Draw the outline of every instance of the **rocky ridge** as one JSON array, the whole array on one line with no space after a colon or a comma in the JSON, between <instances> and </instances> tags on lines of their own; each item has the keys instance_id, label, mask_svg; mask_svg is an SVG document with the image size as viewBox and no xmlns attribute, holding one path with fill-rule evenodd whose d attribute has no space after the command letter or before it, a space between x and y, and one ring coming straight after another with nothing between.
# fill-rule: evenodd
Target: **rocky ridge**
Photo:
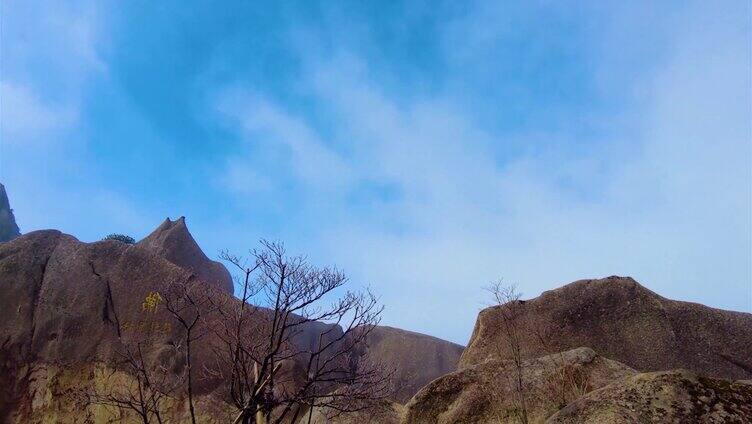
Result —
<instances>
[{"instance_id":1,"label":"rocky ridge","mask_svg":"<svg viewBox=\"0 0 752 424\"><path fill-rule=\"evenodd\" d=\"M521 306L525 319L520 322L520 334L538 334L542 337L527 337L522 339L524 356L532 358L586 345L605 357L621 362L640 371L656 371L683 368L705 375L734 380L752 378L752 314L711 308L700 304L671 300L658 295L630 278L614 276L602 279L580 280L557 289L545 292L536 298L522 302ZM498 347L506 344L500 320L499 306L480 311L471 339L459 362L460 369L471 366L500 355ZM546 339L546 343L540 344L538 338Z\"/></svg>"}]
</instances>

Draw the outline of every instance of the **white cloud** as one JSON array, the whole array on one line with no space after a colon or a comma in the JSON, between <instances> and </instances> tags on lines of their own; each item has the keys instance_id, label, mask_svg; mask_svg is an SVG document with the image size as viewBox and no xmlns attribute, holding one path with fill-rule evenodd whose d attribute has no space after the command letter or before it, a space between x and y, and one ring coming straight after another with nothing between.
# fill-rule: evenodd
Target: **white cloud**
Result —
<instances>
[{"instance_id":1,"label":"white cloud","mask_svg":"<svg viewBox=\"0 0 752 424\"><path fill-rule=\"evenodd\" d=\"M10 0L3 2L1 19L3 29L0 92L2 131L0 135L0 178L6 186L22 232L51 228L71 233L85 240L95 240L111 232L120 231L140 235L158 220L153 216L146 216L132 199L103 186L96 172L96 163L87 150L89 140L83 126L82 110L91 79L107 77L107 66L100 53L100 49L106 41L104 12L107 2L91 1L25 1Z\"/></svg>"},{"instance_id":2,"label":"white cloud","mask_svg":"<svg viewBox=\"0 0 752 424\"><path fill-rule=\"evenodd\" d=\"M644 96L631 112L633 133L613 132L612 138L574 155L518 156L499 164L494 158L494 147L509 142L505 135L492 134L478 126L465 110L458 110L451 93L409 101L390 96L369 77L367 67L353 55L308 59L311 93L332 112L338 125L335 135L326 135L267 100L236 111L250 140L268 139L286 145L292 158L288 168L316 195L328 200L317 205L319 216L336 216L337 220L317 222L317 234L308 243L345 268L359 281L370 282L387 303L387 323L464 342L470 333L478 308L484 305L481 287L500 276L517 283L530 296L575 279L630 274L661 294L725 308L751 310L750 227L750 92L749 25L740 17L700 5L676 19L677 29L669 35L668 55L662 66L628 80L648 89L628 88ZM378 204L378 209L365 214L340 195L363 181L376 181L398 188L399 195ZM533 141L547 137L567 139L571 134L509 134L510 138ZM339 155L334 145L345 144L348 155ZM381 225L383 216L390 216L390 225ZM571 181L575 189L568 189L561 180ZM491 35L479 34L484 44ZM598 72L620 72L615 67Z\"/></svg>"},{"instance_id":3,"label":"white cloud","mask_svg":"<svg viewBox=\"0 0 752 424\"><path fill-rule=\"evenodd\" d=\"M352 181L352 171L339 155L325 145L316 133L304 122L263 98L249 91L240 89L220 100L218 111L239 124L245 140L256 152L268 156L273 156L304 184L320 191L333 192L342 192ZM263 176L257 171L250 168L248 163L253 164L253 160L246 157L232 158L228 163L228 169L223 179L230 187L239 192L246 192L260 190L268 190L275 185L271 178Z\"/></svg>"},{"instance_id":4,"label":"white cloud","mask_svg":"<svg viewBox=\"0 0 752 424\"><path fill-rule=\"evenodd\" d=\"M2 131L2 144L7 147L6 154L13 157L14 147L22 148L59 142L70 131L78 125L84 85L92 74L100 74L106 71L106 66L97 53L97 47L101 4L81 2L65 3L48 1L34 2L23 2L11 0L3 4L2 24L3 28L2 47L2 80L0 84Z\"/></svg>"},{"instance_id":5,"label":"white cloud","mask_svg":"<svg viewBox=\"0 0 752 424\"><path fill-rule=\"evenodd\" d=\"M4 147L15 145L45 143L54 141L54 132L69 129L76 119L75 111L62 106L46 104L29 86L0 81L0 119L2 132L0 138Z\"/></svg>"}]
</instances>

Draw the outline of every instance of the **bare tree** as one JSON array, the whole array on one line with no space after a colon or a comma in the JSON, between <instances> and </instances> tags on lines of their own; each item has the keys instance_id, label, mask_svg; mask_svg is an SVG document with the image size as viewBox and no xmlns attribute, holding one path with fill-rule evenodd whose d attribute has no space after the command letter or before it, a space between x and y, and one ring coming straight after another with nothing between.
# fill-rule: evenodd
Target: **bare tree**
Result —
<instances>
[{"instance_id":1,"label":"bare tree","mask_svg":"<svg viewBox=\"0 0 752 424\"><path fill-rule=\"evenodd\" d=\"M242 272L243 293L240 301L226 300L218 307L221 317L213 327L216 335L214 350L217 362L210 370L226 382L229 398L238 411L235 424L295 422L314 407L321 406L343 412L358 411L389 396L389 374L378 364L368 363L357 355L368 335L378 322L382 309L372 293L339 292L348 280L337 268L320 268L310 265L304 256L287 256L284 245L262 240L260 249L252 251L252 260L247 261L225 252L221 257ZM302 340L315 327L315 340Z\"/></svg>"},{"instance_id":2,"label":"bare tree","mask_svg":"<svg viewBox=\"0 0 752 424\"><path fill-rule=\"evenodd\" d=\"M515 285L504 285L501 279L487 288L497 306L497 312L501 320L501 329L504 334L504 346L498 346L513 364L513 386L516 399L515 415L524 424L529 423L529 415L527 397L527 390L524 372L525 368L522 341L524 326L524 302L520 300L521 295L517 290Z\"/></svg>"},{"instance_id":3,"label":"bare tree","mask_svg":"<svg viewBox=\"0 0 752 424\"><path fill-rule=\"evenodd\" d=\"M84 390L77 395L83 399L86 405L96 404L121 410L134 412L144 424L150 424L154 419L158 423L163 424L162 410L163 403L169 395L180 383L176 381L175 376L164 366L150 366L146 359L143 346L139 343L132 349L128 347L118 353L121 358L119 368L124 370L125 374L118 373L117 369L107 370L106 383L103 388L91 387Z\"/></svg>"},{"instance_id":4,"label":"bare tree","mask_svg":"<svg viewBox=\"0 0 752 424\"><path fill-rule=\"evenodd\" d=\"M164 401L182 384L183 375L174 373L163 362L156 359L162 346L155 342L155 336L169 332L171 324L150 319L163 299L159 293L151 292L146 297L142 305L142 319L138 322L124 322L119 319L112 303L112 297L108 297L114 316L115 329L120 346L115 352L115 358L110 362L106 377L107 384L97 388L96 381L89 387L74 393L74 397L81 399L85 405L100 405L116 408L121 411L132 411L146 424L155 421L163 424L162 410ZM104 278L94 270L94 265L90 263L92 270L99 278Z\"/></svg>"},{"instance_id":5,"label":"bare tree","mask_svg":"<svg viewBox=\"0 0 752 424\"><path fill-rule=\"evenodd\" d=\"M193 345L209 333L206 321L215 311L216 302L214 298L220 294L202 281L193 279L186 282L173 282L162 292L162 302L165 309L179 326L183 333L181 341L175 345L176 351L182 353L185 369L185 388L189 406L189 410L192 424L196 424L196 417L194 401Z\"/></svg>"}]
</instances>

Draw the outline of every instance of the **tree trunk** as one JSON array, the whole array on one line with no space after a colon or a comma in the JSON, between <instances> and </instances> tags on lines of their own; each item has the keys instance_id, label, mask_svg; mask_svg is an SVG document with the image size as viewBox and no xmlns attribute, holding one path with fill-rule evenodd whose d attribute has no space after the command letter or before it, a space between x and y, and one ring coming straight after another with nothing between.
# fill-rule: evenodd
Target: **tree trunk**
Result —
<instances>
[{"instance_id":1,"label":"tree trunk","mask_svg":"<svg viewBox=\"0 0 752 424\"><path fill-rule=\"evenodd\" d=\"M186 362L188 375L187 376L187 388L189 407L191 418L192 424L196 424L195 410L193 400L192 375L191 352L191 335L189 331L187 335L186 348Z\"/></svg>"}]
</instances>

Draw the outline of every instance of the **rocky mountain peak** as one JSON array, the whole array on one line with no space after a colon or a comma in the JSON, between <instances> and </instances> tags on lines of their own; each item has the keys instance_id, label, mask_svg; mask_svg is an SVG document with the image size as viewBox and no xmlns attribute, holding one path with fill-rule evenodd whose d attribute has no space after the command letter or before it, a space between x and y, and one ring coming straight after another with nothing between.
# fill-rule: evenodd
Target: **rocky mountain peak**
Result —
<instances>
[{"instance_id":1,"label":"rocky mountain peak","mask_svg":"<svg viewBox=\"0 0 752 424\"><path fill-rule=\"evenodd\" d=\"M20 232L15 220L14 214L10 206L8 197L4 185L0 183L0 242L5 242L13 239L19 236Z\"/></svg>"},{"instance_id":2,"label":"rocky mountain peak","mask_svg":"<svg viewBox=\"0 0 752 424\"><path fill-rule=\"evenodd\" d=\"M177 265L194 273L197 277L206 282L214 285L229 293L233 292L232 278L226 268L220 263L209 259L201 249L187 228L185 217L182 216L173 221L168 218L145 238L137 243L138 246L148 249Z\"/></svg>"}]
</instances>

